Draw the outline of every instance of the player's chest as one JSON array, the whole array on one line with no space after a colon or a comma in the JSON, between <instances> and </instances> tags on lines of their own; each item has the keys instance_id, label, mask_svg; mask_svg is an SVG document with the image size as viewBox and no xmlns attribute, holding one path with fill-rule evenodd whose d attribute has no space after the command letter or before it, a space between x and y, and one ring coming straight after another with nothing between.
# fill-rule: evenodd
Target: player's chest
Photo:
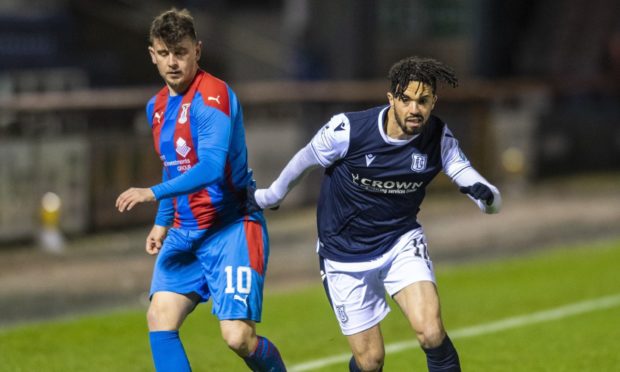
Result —
<instances>
[{"instance_id":1,"label":"player's chest","mask_svg":"<svg viewBox=\"0 0 620 372\"><path fill-rule=\"evenodd\" d=\"M161 121L153 124L160 126L155 131L157 134L155 140L159 143L160 155L168 157L174 156L183 158L187 157L194 148L195 130L191 124L190 111L190 104L186 103L171 101L168 105L165 111L161 113Z\"/></svg>"},{"instance_id":2,"label":"player's chest","mask_svg":"<svg viewBox=\"0 0 620 372\"><path fill-rule=\"evenodd\" d=\"M442 168L440 152L433 147L412 146L411 144L402 146L379 145L375 146L368 146L356 149L346 157L344 163L351 173L370 179L391 179L398 180L427 181L438 173Z\"/></svg>"}]
</instances>

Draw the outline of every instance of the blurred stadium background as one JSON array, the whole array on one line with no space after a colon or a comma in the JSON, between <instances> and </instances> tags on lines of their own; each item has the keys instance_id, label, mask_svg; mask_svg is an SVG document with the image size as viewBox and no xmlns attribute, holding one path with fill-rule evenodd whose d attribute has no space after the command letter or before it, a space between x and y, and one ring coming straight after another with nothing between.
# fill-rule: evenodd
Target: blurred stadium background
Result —
<instances>
[{"instance_id":1,"label":"blurred stadium background","mask_svg":"<svg viewBox=\"0 0 620 372\"><path fill-rule=\"evenodd\" d=\"M143 206L121 216L114 208L115 197L128 186L149 186L160 179L160 160L155 156L143 106L162 84L146 50L149 24L156 14L172 6L192 10L204 48L202 67L230 83L243 104L251 165L260 186L267 186L289 159L332 114L385 103L387 69L398 59L413 54L434 57L455 68L462 81L458 89L439 87L440 100L434 113L446 120L475 166L504 192L507 201L502 215L486 219L442 177L435 183L421 213L435 260L463 259L501 254L514 255L555 241L620 236L620 4L617 0L515 1L471 0L215 0L211 1L115 0L0 0L0 314L0 325L109 307L142 304L153 260L143 253L143 241L155 214L155 205ZM273 244L268 286L300 284L309 277L315 280L313 206L320 177L317 172L290 195L281 211L268 213ZM40 234L57 221L67 246L55 254L40 248ZM42 213L41 200L48 191L60 196L60 216Z\"/></svg>"}]
</instances>

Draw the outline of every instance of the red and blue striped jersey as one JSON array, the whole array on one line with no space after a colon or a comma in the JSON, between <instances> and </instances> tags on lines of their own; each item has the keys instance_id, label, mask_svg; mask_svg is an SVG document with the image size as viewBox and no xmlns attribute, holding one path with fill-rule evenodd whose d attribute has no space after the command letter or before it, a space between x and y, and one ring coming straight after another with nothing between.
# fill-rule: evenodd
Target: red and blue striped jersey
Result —
<instances>
[{"instance_id":1,"label":"red and blue striped jersey","mask_svg":"<svg viewBox=\"0 0 620 372\"><path fill-rule=\"evenodd\" d=\"M199 69L187 91L181 95L171 96L166 86L146 104L147 117L151 124L155 149L163 163L163 178L161 183L151 188L159 204L155 224L190 229L207 229L217 224L224 224L244 218L245 188L253 183L252 173L247 164L247 152L241 106L235 94L226 83Z\"/></svg>"}]
</instances>

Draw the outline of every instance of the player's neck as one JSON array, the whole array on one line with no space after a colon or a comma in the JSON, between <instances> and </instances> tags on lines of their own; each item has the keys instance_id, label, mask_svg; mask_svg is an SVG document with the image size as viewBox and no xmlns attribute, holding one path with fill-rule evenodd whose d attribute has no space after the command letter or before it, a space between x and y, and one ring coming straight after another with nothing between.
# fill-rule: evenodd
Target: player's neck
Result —
<instances>
[{"instance_id":1,"label":"player's neck","mask_svg":"<svg viewBox=\"0 0 620 372\"><path fill-rule=\"evenodd\" d=\"M192 78L182 84L176 85L172 85L166 81L166 85L168 86L169 95L172 96L184 95L192 84L198 73L197 69L192 76Z\"/></svg>"},{"instance_id":2,"label":"player's neck","mask_svg":"<svg viewBox=\"0 0 620 372\"><path fill-rule=\"evenodd\" d=\"M173 86L169 84L167 84L169 93L170 96L174 96L183 95L187 90L191 84L191 80L190 83L185 84L182 86Z\"/></svg>"}]
</instances>

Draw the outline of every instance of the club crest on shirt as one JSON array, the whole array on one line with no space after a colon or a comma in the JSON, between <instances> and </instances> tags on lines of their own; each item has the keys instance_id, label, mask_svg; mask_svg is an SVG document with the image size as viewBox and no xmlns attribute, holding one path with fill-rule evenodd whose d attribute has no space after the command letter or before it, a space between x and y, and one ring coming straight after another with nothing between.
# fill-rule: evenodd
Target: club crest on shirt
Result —
<instances>
[{"instance_id":1,"label":"club crest on shirt","mask_svg":"<svg viewBox=\"0 0 620 372\"><path fill-rule=\"evenodd\" d=\"M187 155L191 150L191 149L183 138L179 137L177 141L176 142L176 152L180 155L185 158Z\"/></svg>"},{"instance_id":2,"label":"club crest on shirt","mask_svg":"<svg viewBox=\"0 0 620 372\"><path fill-rule=\"evenodd\" d=\"M417 173L422 172L426 169L427 165L427 155L425 154L414 153L413 155L412 153L412 163L411 167L412 171L417 172Z\"/></svg>"},{"instance_id":3,"label":"club crest on shirt","mask_svg":"<svg viewBox=\"0 0 620 372\"><path fill-rule=\"evenodd\" d=\"M181 124L185 124L187 121L187 113L191 103L186 103L181 106L182 111L178 121Z\"/></svg>"},{"instance_id":4,"label":"club crest on shirt","mask_svg":"<svg viewBox=\"0 0 620 372\"><path fill-rule=\"evenodd\" d=\"M349 319L347 313L346 315L345 306L343 305L337 305L336 308L337 313L341 323L347 323Z\"/></svg>"}]
</instances>

